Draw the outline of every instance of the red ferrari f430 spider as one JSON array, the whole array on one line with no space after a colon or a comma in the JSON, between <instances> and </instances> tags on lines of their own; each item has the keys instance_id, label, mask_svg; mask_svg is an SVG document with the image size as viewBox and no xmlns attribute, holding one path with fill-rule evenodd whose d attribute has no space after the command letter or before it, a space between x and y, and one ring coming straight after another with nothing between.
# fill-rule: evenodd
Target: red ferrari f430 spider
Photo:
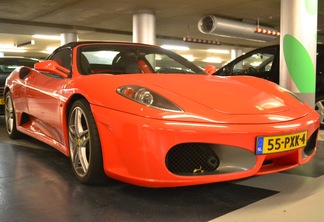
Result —
<instances>
[{"instance_id":1,"label":"red ferrari f430 spider","mask_svg":"<svg viewBox=\"0 0 324 222\"><path fill-rule=\"evenodd\" d=\"M315 110L299 99L292 93L269 81L253 77L243 76L222 77L207 74L200 68L175 53L156 46L141 44L105 42L72 42L58 48L45 60L35 64L34 68L22 67L13 71L7 79L4 91L5 109L5 122L8 135L13 139L25 134L52 146L70 158L72 163L72 169L80 182L90 184L96 183L106 176L132 184L150 187L167 187L193 185L233 180L286 170L308 162L313 158L316 152L319 127L319 116Z\"/></svg>"}]
</instances>

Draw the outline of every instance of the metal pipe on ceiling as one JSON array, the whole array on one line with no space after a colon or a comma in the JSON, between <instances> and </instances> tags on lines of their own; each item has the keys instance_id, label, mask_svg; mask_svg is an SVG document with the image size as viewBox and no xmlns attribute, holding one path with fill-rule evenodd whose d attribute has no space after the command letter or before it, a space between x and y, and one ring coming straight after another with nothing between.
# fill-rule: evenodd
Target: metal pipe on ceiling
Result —
<instances>
[{"instance_id":1,"label":"metal pipe on ceiling","mask_svg":"<svg viewBox=\"0 0 324 222\"><path fill-rule=\"evenodd\" d=\"M270 27L261 26L257 25L228 19L217 17L213 15L208 15L201 18L198 23L198 27L199 31L205 34L214 35L222 37L239 38L246 39L254 41L270 41L274 40L279 36L257 33L255 32L256 28L264 29L278 33L276 30Z\"/></svg>"}]
</instances>

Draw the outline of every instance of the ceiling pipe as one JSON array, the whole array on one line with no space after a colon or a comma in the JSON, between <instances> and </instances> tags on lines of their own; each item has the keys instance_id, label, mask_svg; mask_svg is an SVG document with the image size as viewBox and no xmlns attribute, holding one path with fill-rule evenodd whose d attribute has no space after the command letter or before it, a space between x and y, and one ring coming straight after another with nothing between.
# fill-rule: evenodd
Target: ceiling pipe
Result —
<instances>
[{"instance_id":1,"label":"ceiling pipe","mask_svg":"<svg viewBox=\"0 0 324 222\"><path fill-rule=\"evenodd\" d=\"M239 38L246 39L254 41L270 41L275 40L278 36L271 35L260 33L255 32L256 28L266 29L274 32L278 32L275 29L268 27L256 25L251 24L233 20L217 17L213 15L208 15L201 18L198 23L198 28L201 33L219 36L224 37Z\"/></svg>"}]
</instances>

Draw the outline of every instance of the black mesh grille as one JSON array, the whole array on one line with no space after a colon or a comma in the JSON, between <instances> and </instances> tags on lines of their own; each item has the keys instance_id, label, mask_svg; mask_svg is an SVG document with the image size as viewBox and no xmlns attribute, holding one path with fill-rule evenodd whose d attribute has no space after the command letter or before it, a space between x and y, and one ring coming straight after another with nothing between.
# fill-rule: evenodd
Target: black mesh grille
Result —
<instances>
[{"instance_id":1,"label":"black mesh grille","mask_svg":"<svg viewBox=\"0 0 324 222\"><path fill-rule=\"evenodd\" d=\"M215 171L219 165L219 160L217 156L208 144L192 143L186 144L180 144L173 147L168 153L166 157L166 165L169 171L175 174L184 175L198 175L216 173Z\"/></svg>"}]
</instances>

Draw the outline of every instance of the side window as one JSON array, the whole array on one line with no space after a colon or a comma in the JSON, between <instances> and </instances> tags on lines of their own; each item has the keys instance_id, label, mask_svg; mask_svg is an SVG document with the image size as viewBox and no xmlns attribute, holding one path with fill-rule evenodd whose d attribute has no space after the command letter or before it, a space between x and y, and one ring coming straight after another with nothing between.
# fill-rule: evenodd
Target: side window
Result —
<instances>
[{"instance_id":1,"label":"side window","mask_svg":"<svg viewBox=\"0 0 324 222\"><path fill-rule=\"evenodd\" d=\"M50 60L54 60L55 61L60 65L70 70L71 68L71 57L72 53L70 48L66 48L59 51L58 51L49 58Z\"/></svg>"},{"instance_id":2,"label":"side window","mask_svg":"<svg viewBox=\"0 0 324 222\"><path fill-rule=\"evenodd\" d=\"M254 53L233 65L233 74L239 75L240 74L249 75L253 75L254 73L269 72L271 71L273 62L275 55L275 49L271 50L266 51L268 52L260 52Z\"/></svg>"}]
</instances>

